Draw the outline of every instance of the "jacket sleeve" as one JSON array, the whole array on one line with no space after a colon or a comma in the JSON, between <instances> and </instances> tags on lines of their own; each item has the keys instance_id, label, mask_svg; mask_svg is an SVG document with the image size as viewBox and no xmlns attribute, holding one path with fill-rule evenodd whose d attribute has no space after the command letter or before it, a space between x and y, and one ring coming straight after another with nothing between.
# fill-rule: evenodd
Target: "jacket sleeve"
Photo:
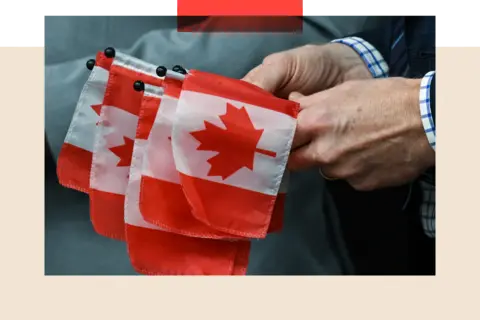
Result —
<instances>
[{"instance_id":1,"label":"jacket sleeve","mask_svg":"<svg viewBox=\"0 0 480 320\"><path fill-rule=\"evenodd\" d=\"M388 67L390 61L391 47L395 40L394 36L396 33L396 29L399 23L402 22L406 24L411 15L408 9L394 10L381 24L363 31L351 35L343 39L360 39L369 44L382 57ZM333 41L336 42L340 42L341 38Z\"/></svg>"},{"instance_id":2,"label":"jacket sleeve","mask_svg":"<svg viewBox=\"0 0 480 320\"><path fill-rule=\"evenodd\" d=\"M393 42L393 30L395 22L395 18L392 17L384 22L379 26L373 29L364 31L352 35L349 37L357 37L362 39L366 41L372 45L383 57L385 61L390 61L391 46Z\"/></svg>"}]
</instances>

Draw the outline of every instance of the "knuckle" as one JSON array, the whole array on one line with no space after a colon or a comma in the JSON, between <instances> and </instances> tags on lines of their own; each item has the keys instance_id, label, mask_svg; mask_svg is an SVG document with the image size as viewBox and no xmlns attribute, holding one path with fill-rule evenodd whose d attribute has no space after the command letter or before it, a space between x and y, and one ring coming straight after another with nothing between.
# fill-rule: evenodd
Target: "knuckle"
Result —
<instances>
[{"instance_id":1,"label":"knuckle","mask_svg":"<svg viewBox=\"0 0 480 320\"><path fill-rule=\"evenodd\" d=\"M326 165L332 165L336 163L339 157L339 154L333 149L328 149L324 150L318 150L318 157L320 162Z\"/></svg>"},{"instance_id":2,"label":"knuckle","mask_svg":"<svg viewBox=\"0 0 480 320\"><path fill-rule=\"evenodd\" d=\"M314 144L308 147L308 156L311 160L313 162L317 164L317 165L321 165L322 164L320 156L321 156L321 152L319 151L319 147L316 145Z\"/></svg>"}]
</instances>

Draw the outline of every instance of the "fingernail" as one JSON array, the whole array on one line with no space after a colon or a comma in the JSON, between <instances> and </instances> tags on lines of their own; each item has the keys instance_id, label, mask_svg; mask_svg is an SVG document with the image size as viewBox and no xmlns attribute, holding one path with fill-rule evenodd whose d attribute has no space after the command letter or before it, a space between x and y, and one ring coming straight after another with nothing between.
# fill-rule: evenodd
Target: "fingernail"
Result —
<instances>
[{"instance_id":1,"label":"fingernail","mask_svg":"<svg viewBox=\"0 0 480 320\"><path fill-rule=\"evenodd\" d=\"M296 101L301 98L303 97L303 95L297 92L292 92L291 94L290 92L289 99L289 100Z\"/></svg>"}]
</instances>

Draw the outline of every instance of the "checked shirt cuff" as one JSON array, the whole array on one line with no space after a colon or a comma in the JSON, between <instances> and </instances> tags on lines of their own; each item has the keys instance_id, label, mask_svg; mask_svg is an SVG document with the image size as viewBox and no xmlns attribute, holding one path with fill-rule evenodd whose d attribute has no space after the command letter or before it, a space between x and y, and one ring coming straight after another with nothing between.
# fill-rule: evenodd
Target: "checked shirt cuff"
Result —
<instances>
[{"instance_id":1,"label":"checked shirt cuff","mask_svg":"<svg viewBox=\"0 0 480 320\"><path fill-rule=\"evenodd\" d=\"M388 77L389 71L388 65L379 51L374 48L370 43L358 37L347 37L345 38L338 39L331 41L334 43L341 43L346 45L350 47L357 52L364 61L368 68L374 78L384 78Z\"/></svg>"},{"instance_id":2,"label":"checked shirt cuff","mask_svg":"<svg viewBox=\"0 0 480 320\"><path fill-rule=\"evenodd\" d=\"M430 145L435 151L436 143L436 129L430 105L430 89L432 80L435 74L435 71L430 71L423 77L421 81L420 92L419 101L420 99L420 109L421 117L424 129L428 139Z\"/></svg>"}]
</instances>

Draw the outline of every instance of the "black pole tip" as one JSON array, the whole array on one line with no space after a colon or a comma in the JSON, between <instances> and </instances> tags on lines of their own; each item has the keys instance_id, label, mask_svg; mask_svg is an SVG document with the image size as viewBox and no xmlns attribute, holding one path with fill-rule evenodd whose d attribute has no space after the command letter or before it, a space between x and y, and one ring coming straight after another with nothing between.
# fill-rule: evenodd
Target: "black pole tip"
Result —
<instances>
[{"instance_id":1,"label":"black pole tip","mask_svg":"<svg viewBox=\"0 0 480 320\"><path fill-rule=\"evenodd\" d=\"M86 64L87 69L92 70L94 68L96 61L93 59L91 59L87 61Z\"/></svg>"},{"instance_id":2,"label":"black pole tip","mask_svg":"<svg viewBox=\"0 0 480 320\"><path fill-rule=\"evenodd\" d=\"M176 65L171 69L175 72L180 73L185 75L187 73L186 71L183 67L179 65Z\"/></svg>"},{"instance_id":3,"label":"black pole tip","mask_svg":"<svg viewBox=\"0 0 480 320\"><path fill-rule=\"evenodd\" d=\"M115 49L113 47L109 47L104 50L104 52L105 56L109 58L114 58L115 56Z\"/></svg>"},{"instance_id":4,"label":"black pole tip","mask_svg":"<svg viewBox=\"0 0 480 320\"><path fill-rule=\"evenodd\" d=\"M145 87L145 86L144 82L138 80L136 81L135 81L133 86L135 90L141 92L139 91L144 91Z\"/></svg>"},{"instance_id":5,"label":"black pole tip","mask_svg":"<svg viewBox=\"0 0 480 320\"><path fill-rule=\"evenodd\" d=\"M167 73L167 68L163 66L158 66L156 70L156 74L160 77L165 77Z\"/></svg>"}]
</instances>

